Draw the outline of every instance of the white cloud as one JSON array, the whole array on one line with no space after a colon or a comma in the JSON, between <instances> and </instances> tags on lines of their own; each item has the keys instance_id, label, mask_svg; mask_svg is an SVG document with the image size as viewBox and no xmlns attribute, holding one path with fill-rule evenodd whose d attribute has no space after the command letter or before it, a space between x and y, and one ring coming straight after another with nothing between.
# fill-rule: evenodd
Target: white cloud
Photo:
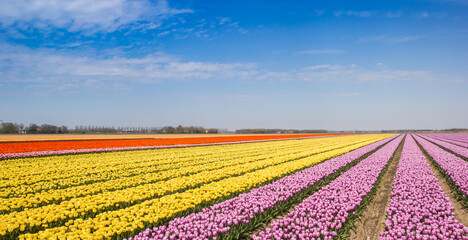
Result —
<instances>
[{"instance_id":1,"label":"white cloud","mask_svg":"<svg viewBox=\"0 0 468 240\"><path fill-rule=\"evenodd\" d=\"M447 17L447 14L442 12L431 12L423 11L415 14L415 16L417 19L434 18L443 18Z\"/></svg>"},{"instance_id":2,"label":"white cloud","mask_svg":"<svg viewBox=\"0 0 468 240\"><path fill-rule=\"evenodd\" d=\"M393 44L402 43L414 41L422 38L422 36L398 36L394 37L383 34L382 35L370 36L362 37L357 40L360 42L373 42L377 41L391 43Z\"/></svg>"},{"instance_id":3,"label":"white cloud","mask_svg":"<svg viewBox=\"0 0 468 240\"><path fill-rule=\"evenodd\" d=\"M310 70L312 71L320 69L329 69L333 68L333 66L329 64L324 64L322 65L316 65L308 67L302 69L302 71L306 71Z\"/></svg>"},{"instance_id":4,"label":"white cloud","mask_svg":"<svg viewBox=\"0 0 468 240\"><path fill-rule=\"evenodd\" d=\"M377 13L374 11L335 11L334 14L336 17L347 16L364 17L370 17L375 15Z\"/></svg>"},{"instance_id":5,"label":"white cloud","mask_svg":"<svg viewBox=\"0 0 468 240\"><path fill-rule=\"evenodd\" d=\"M19 30L14 28L10 28L6 31L8 35L9 36L15 39L26 39L27 37L19 31L17 31Z\"/></svg>"},{"instance_id":6,"label":"white cloud","mask_svg":"<svg viewBox=\"0 0 468 240\"><path fill-rule=\"evenodd\" d=\"M416 18L421 19L429 17L429 13L427 12L421 12L416 14Z\"/></svg>"},{"instance_id":7,"label":"white cloud","mask_svg":"<svg viewBox=\"0 0 468 240\"><path fill-rule=\"evenodd\" d=\"M326 12L323 10L313 10L312 13L313 16L321 16Z\"/></svg>"},{"instance_id":8,"label":"white cloud","mask_svg":"<svg viewBox=\"0 0 468 240\"><path fill-rule=\"evenodd\" d=\"M206 39L212 39L220 36L226 32L236 32L242 34L246 34L249 32L247 30L239 26L239 22L235 21L229 17L216 17L205 19L205 18L194 21L190 21L184 22L184 20L179 18L174 18L173 21L181 21L179 22L173 22L169 21L162 25L160 29L158 36L171 36L177 39L195 38Z\"/></svg>"},{"instance_id":9,"label":"white cloud","mask_svg":"<svg viewBox=\"0 0 468 240\"><path fill-rule=\"evenodd\" d=\"M377 65L375 66L382 68L386 68L386 65L383 63L379 62L375 64Z\"/></svg>"},{"instance_id":10,"label":"white cloud","mask_svg":"<svg viewBox=\"0 0 468 240\"><path fill-rule=\"evenodd\" d=\"M351 92L353 93L348 93L338 94L339 97L354 97L359 96L362 94L357 92Z\"/></svg>"},{"instance_id":11,"label":"white cloud","mask_svg":"<svg viewBox=\"0 0 468 240\"><path fill-rule=\"evenodd\" d=\"M462 5L468 6L468 0L437 0L440 2L445 3L449 3L453 4Z\"/></svg>"},{"instance_id":12,"label":"white cloud","mask_svg":"<svg viewBox=\"0 0 468 240\"><path fill-rule=\"evenodd\" d=\"M222 17L217 19L219 19L219 25L223 25L229 22L231 22L231 18L227 17Z\"/></svg>"},{"instance_id":13,"label":"white cloud","mask_svg":"<svg viewBox=\"0 0 468 240\"><path fill-rule=\"evenodd\" d=\"M296 74L301 81L325 82L341 82L364 83L372 83L394 81L435 81L440 79L433 73L428 71L398 70L390 70L381 63L377 64L378 69L368 69L362 68L354 64L348 66L340 65L317 65L304 68Z\"/></svg>"},{"instance_id":14,"label":"white cloud","mask_svg":"<svg viewBox=\"0 0 468 240\"><path fill-rule=\"evenodd\" d=\"M386 16L389 18L398 18L402 16L402 12L400 11L396 11L398 12L387 12Z\"/></svg>"},{"instance_id":15,"label":"white cloud","mask_svg":"<svg viewBox=\"0 0 468 240\"><path fill-rule=\"evenodd\" d=\"M345 51L337 49L315 49L311 50L307 50L296 52L299 54L315 55L318 54L340 54L345 53Z\"/></svg>"},{"instance_id":16,"label":"white cloud","mask_svg":"<svg viewBox=\"0 0 468 240\"><path fill-rule=\"evenodd\" d=\"M164 31L159 33L158 32L158 36L163 36L167 35L171 33L171 31Z\"/></svg>"},{"instance_id":17,"label":"white cloud","mask_svg":"<svg viewBox=\"0 0 468 240\"><path fill-rule=\"evenodd\" d=\"M70 51L61 51L45 49L33 50L22 47L2 44L0 48L0 80L2 84L12 84L19 83L25 86L41 89L58 90L66 88L96 89L110 87L116 85L131 85L135 83L147 84L158 83L166 81L179 81L213 79L223 80L228 79L252 79L258 74L256 65L251 63L221 63L186 61L159 53L138 58L115 57L109 58L81 56L77 56Z\"/></svg>"},{"instance_id":18,"label":"white cloud","mask_svg":"<svg viewBox=\"0 0 468 240\"><path fill-rule=\"evenodd\" d=\"M111 32L130 25L140 23L150 26L157 26L161 20L177 14L192 12L190 9L176 9L169 6L166 0L159 0L155 3L149 0L82 0L68 1L46 0L23 0L21 1L11 0L0 1L0 25L4 27L15 27L24 29L35 28L39 29L60 28L67 29L72 32L84 31L88 33L103 32Z\"/></svg>"},{"instance_id":19,"label":"white cloud","mask_svg":"<svg viewBox=\"0 0 468 240\"><path fill-rule=\"evenodd\" d=\"M272 71L260 68L256 63L224 63L193 61L185 60L159 53L134 58L116 56L107 58L91 54L85 55L77 55L75 50L30 49L25 47L0 43L0 83L4 88L16 91L22 89L26 91L45 92L84 91L82 90L105 89L117 90L130 88L135 84L157 84L176 81L296 81L323 82L346 82L359 84L395 81L427 81L465 82L467 78L444 76L429 71L409 70L394 70L381 63L377 63L374 68L364 68L354 64L348 65L326 64L309 66L298 70L282 71Z\"/></svg>"}]
</instances>

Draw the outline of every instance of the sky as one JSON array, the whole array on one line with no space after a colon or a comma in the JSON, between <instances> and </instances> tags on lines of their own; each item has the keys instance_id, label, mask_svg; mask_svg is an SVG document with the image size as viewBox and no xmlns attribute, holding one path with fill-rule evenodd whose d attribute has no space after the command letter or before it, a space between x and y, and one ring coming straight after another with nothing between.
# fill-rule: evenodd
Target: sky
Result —
<instances>
[{"instance_id":1,"label":"sky","mask_svg":"<svg viewBox=\"0 0 468 240\"><path fill-rule=\"evenodd\" d=\"M468 0L366 1L289 1L239 0L235 1L169 0L1 0L0 5L0 120L7 122L64 125L73 128L78 125L159 127L171 125L198 126L223 129L260 128L351 130L468 128Z\"/></svg>"}]
</instances>

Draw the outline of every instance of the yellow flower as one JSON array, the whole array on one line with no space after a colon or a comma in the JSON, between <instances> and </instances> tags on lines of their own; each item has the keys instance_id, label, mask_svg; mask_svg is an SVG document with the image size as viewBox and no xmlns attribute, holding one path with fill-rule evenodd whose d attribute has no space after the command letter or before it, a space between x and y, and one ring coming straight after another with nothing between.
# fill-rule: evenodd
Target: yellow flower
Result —
<instances>
[{"instance_id":1,"label":"yellow flower","mask_svg":"<svg viewBox=\"0 0 468 240\"><path fill-rule=\"evenodd\" d=\"M166 218L204 202L243 191L270 180L316 164L322 161L391 136L392 135L354 135L347 136L228 145L105 153L47 157L32 159L17 159L1 162L0 171L10 182L0 183L0 187L9 193L16 193L15 198L0 198L0 208L24 208L28 206L36 206L9 214L0 215L0 222L6 223L0 227L0 234L5 235L7 231L21 230L23 226L45 226L46 230L28 235L32 238L92 238L100 239L141 228L147 223L152 224L162 218ZM52 224L65 219L63 227L47 228ZM8 167L12 171L7 171L1 167ZM85 220L76 217L87 216ZM107 213L104 209L114 209ZM181 189L188 189L181 192L176 192ZM19 224L12 227L8 224Z\"/></svg>"}]
</instances>

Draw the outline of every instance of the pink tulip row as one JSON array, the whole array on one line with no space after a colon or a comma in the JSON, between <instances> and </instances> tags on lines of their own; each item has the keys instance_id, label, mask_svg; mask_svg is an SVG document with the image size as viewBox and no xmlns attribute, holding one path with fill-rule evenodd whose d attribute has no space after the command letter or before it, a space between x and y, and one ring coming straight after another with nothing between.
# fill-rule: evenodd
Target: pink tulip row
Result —
<instances>
[{"instance_id":1,"label":"pink tulip row","mask_svg":"<svg viewBox=\"0 0 468 240\"><path fill-rule=\"evenodd\" d=\"M422 135L420 136L433 138L447 142L463 147L468 148L468 134L467 137L466 142L459 140L461 139L452 138L449 136L443 135L443 136L436 134L419 134Z\"/></svg>"},{"instance_id":2,"label":"pink tulip row","mask_svg":"<svg viewBox=\"0 0 468 240\"><path fill-rule=\"evenodd\" d=\"M449 198L444 192L439 184L438 180L434 175L425 157L412 137L407 136L401 156L392 188L391 199L387 209L387 219L385 223L386 231L380 234L381 239L385 240L402 239L451 239L468 239L468 237L464 237L468 232L468 228L459 223L455 218L454 208Z\"/></svg>"},{"instance_id":3,"label":"pink tulip row","mask_svg":"<svg viewBox=\"0 0 468 240\"><path fill-rule=\"evenodd\" d=\"M293 211L283 218L275 221L265 230L254 236L253 239L323 239L325 240L337 237L348 218L354 215L357 208L362 202L363 198L367 196L373 188L379 177L382 171L387 165L404 136L399 136L398 138L377 151L367 158L363 160L355 166L342 174L342 175L295 207Z\"/></svg>"},{"instance_id":4,"label":"pink tulip row","mask_svg":"<svg viewBox=\"0 0 468 240\"><path fill-rule=\"evenodd\" d=\"M419 142L424 149L433 159L450 177L454 181L456 185L463 193L468 194L468 162L444 150L432 143L416 135L415 136L416 141Z\"/></svg>"},{"instance_id":5,"label":"pink tulip row","mask_svg":"<svg viewBox=\"0 0 468 240\"><path fill-rule=\"evenodd\" d=\"M258 214L275 207L275 205L289 199L302 190L313 185L343 167L380 146L396 138L392 137L369 145L342 155L324 162L281 179L265 186L253 189L249 192L205 209L198 213L172 220L167 226L162 226L147 230L129 239L206 239L210 238L215 239L219 235L230 231L232 227L241 223L248 223ZM393 147L397 140L389 144ZM383 148L388 149L388 145Z\"/></svg>"},{"instance_id":6,"label":"pink tulip row","mask_svg":"<svg viewBox=\"0 0 468 240\"><path fill-rule=\"evenodd\" d=\"M0 159L20 158L27 157L37 157L57 155L80 154L90 153L105 152L123 151L140 150L157 149L170 148L182 148L187 147L206 146L221 145L232 144L249 143L271 141L283 141L286 139L274 139L270 140L255 140L245 141L227 142L213 143L191 144L167 145L146 146L124 147L105 148L83 149L60 150L56 151L42 151L34 152L12 153L0 154ZM318 138L316 137L307 137L303 138L293 138L296 139L301 139ZM286 140L292 140L291 138Z\"/></svg>"},{"instance_id":7,"label":"pink tulip row","mask_svg":"<svg viewBox=\"0 0 468 240\"><path fill-rule=\"evenodd\" d=\"M420 135L430 141L431 141L436 144L445 148L466 158L468 158L468 148L463 147L437 139L432 137L428 137L424 135Z\"/></svg>"},{"instance_id":8,"label":"pink tulip row","mask_svg":"<svg viewBox=\"0 0 468 240\"><path fill-rule=\"evenodd\" d=\"M450 139L448 140L464 143L468 143L468 133L447 133L443 134L437 133L433 133L435 134L423 134L433 137L439 137L445 139Z\"/></svg>"}]
</instances>

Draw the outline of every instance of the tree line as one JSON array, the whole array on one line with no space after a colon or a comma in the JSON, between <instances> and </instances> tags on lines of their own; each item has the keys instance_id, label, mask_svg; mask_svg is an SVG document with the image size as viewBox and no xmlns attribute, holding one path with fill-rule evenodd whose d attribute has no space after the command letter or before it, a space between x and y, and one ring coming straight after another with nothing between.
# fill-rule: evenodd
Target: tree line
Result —
<instances>
[{"instance_id":1,"label":"tree line","mask_svg":"<svg viewBox=\"0 0 468 240\"><path fill-rule=\"evenodd\" d=\"M23 133L24 134L64 134L68 133L72 134L109 133L141 133L164 134L203 134L207 133L214 134L218 133L218 129L214 128L207 128L196 126L185 126L179 125L176 127L171 126L157 127L132 127L134 126L118 127L99 126L89 125L85 126L83 125L77 126L73 129L70 129L66 126L57 126L49 124L42 124L40 125L33 123L28 126L16 123L7 122L5 123L1 123L0 128L0 133L7 134Z\"/></svg>"},{"instance_id":2,"label":"tree line","mask_svg":"<svg viewBox=\"0 0 468 240\"><path fill-rule=\"evenodd\" d=\"M315 130L311 129L305 130L291 129L269 129L260 128L256 129L239 129L235 131L236 133L241 134L278 134L276 133L285 134L291 134L310 133L328 133L328 131L326 130Z\"/></svg>"},{"instance_id":3,"label":"tree line","mask_svg":"<svg viewBox=\"0 0 468 240\"><path fill-rule=\"evenodd\" d=\"M207 128L196 126L185 126L179 125L176 127L171 126L157 127L137 127L133 126L119 127L93 126L76 126L73 131L77 133L142 133L165 134L198 134L211 133L215 134L218 133L218 129L214 128Z\"/></svg>"},{"instance_id":4,"label":"tree line","mask_svg":"<svg viewBox=\"0 0 468 240\"><path fill-rule=\"evenodd\" d=\"M1 123L0 132L1 133L9 134L20 133L37 133L52 134L65 133L69 133L69 130L67 126L58 126L47 124L38 125L33 123L26 127L23 123L20 124L8 122L4 123Z\"/></svg>"}]
</instances>

